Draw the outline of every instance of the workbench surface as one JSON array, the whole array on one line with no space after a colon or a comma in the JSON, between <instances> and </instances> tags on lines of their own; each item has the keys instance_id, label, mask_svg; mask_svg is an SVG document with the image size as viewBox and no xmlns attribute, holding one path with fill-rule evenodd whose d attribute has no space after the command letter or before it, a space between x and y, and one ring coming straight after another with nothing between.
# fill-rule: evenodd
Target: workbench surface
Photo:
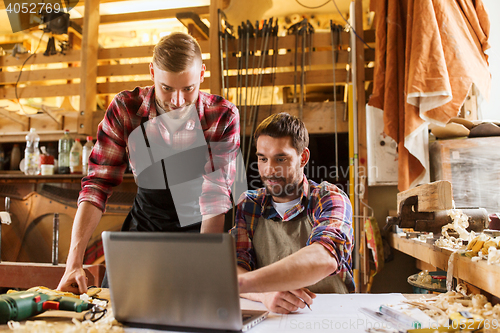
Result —
<instances>
[{"instance_id":1,"label":"workbench surface","mask_svg":"<svg viewBox=\"0 0 500 333\"><path fill-rule=\"evenodd\" d=\"M349 294L345 295L327 294L318 294L316 299L311 306L312 310L302 309L293 314L285 315L270 313L268 319L251 329L249 333L288 332L292 331L301 332L335 332L339 331L364 332L368 324L372 327L377 321L367 317L359 311L360 306L376 310L382 304L400 304L401 300L433 296L418 294L405 295L399 294ZM32 320L45 320L53 325L53 332L61 332L67 324L71 324L73 318L82 320L83 314L61 311L47 311ZM262 303L241 299L241 309L266 310ZM125 328L125 332L161 332L156 330ZM98 294L100 298L109 298L109 289L104 289ZM7 325L0 325L0 332L11 332ZM110 303L108 309L112 308Z\"/></svg>"}]
</instances>

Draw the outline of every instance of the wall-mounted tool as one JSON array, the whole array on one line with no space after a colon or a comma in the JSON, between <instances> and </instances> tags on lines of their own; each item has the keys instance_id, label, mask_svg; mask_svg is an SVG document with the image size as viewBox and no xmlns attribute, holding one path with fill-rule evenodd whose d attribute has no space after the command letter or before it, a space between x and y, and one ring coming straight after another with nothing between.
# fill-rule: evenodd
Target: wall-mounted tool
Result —
<instances>
[{"instance_id":1,"label":"wall-mounted tool","mask_svg":"<svg viewBox=\"0 0 500 333\"><path fill-rule=\"evenodd\" d=\"M309 39L309 49L308 51L309 63L311 59L312 45L312 34L314 33L314 29L307 19L303 19L301 23L299 34L302 38L301 59L301 77L300 90L299 119L303 119L303 107L305 99L305 78L306 56L306 45L308 44L307 40Z\"/></svg>"},{"instance_id":2,"label":"wall-mounted tool","mask_svg":"<svg viewBox=\"0 0 500 333\"><path fill-rule=\"evenodd\" d=\"M54 213L53 222L53 234L52 255L52 264L54 265L58 265L58 261L59 243L59 213Z\"/></svg>"},{"instance_id":3,"label":"wall-mounted tool","mask_svg":"<svg viewBox=\"0 0 500 333\"><path fill-rule=\"evenodd\" d=\"M336 66L338 59L338 47L340 40L340 34L342 27L338 25L334 24L332 20L330 20L331 37L332 49L332 56L333 78L333 92L334 110L335 142L335 166L337 171L336 174L336 181L340 180L339 179L338 172L339 168L338 157L338 142L337 119L337 94L336 89L337 91L336 82Z\"/></svg>"},{"instance_id":4,"label":"wall-mounted tool","mask_svg":"<svg viewBox=\"0 0 500 333\"><path fill-rule=\"evenodd\" d=\"M5 197L5 211L1 211L0 214L0 263L1 261L1 232L2 228L1 224L11 225L10 206L10 197Z\"/></svg>"}]
</instances>

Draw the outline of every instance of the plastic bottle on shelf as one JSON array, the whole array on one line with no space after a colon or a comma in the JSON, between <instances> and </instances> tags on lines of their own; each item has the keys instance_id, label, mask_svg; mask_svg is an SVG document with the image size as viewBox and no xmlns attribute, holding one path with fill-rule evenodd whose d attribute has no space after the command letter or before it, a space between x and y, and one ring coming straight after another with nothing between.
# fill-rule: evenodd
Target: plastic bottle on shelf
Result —
<instances>
[{"instance_id":1,"label":"plastic bottle on shelf","mask_svg":"<svg viewBox=\"0 0 500 333\"><path fill-rule=\"evenodd\" d=\"M82 172L82 162L81 156L82 158L82 150L83 148L80 142L80 139L76 138L74 143L71 149L70 154L70 170L71 174L81 174Z\"/></svg>"},{"instance_id":2,"label":"plastic bottle on shelf","mask_svg":"<svg viewBox=\"0 0 500 333\"><path fill-rule=\"evenodd\" d=\"M40 137L36 132L35 128L31 128L29 133L26 136L25 162L24 173L27 175L38 175L40 172L40 152L39 147Z\"/></svg>"},{"instance_id":3,"label":"plastic bottle on shelf","mask_svg":"<svg viewBox=\"0 0 500 333\"><path fill-rule=\"evenodd\" d=\"M19 146L19 144L14 144L11 152L10 159L10 170L19 170L19 166L21 158L21 154Z\"/></svg>"},{"instance_id":4,"label":"plastic bottle on shelf","mask_svg":"<svg viewBox=\"0 0 500 333\"><path fill-rule=\"evenodd\" d=\"M48 153L45 146L41 146L40 149L42 154L40 155L40 159L41 175L53 175L54 173L54 156L48 154Z\"/></svg>"},{"instance_id":5,"label":"plastic bottle on shelf","mask_svg":"<svg viewBox=\"0 0 500 333\"><path fill-rule=\"evenodd\" d=\"M69 130L66 129L63 136L59 139L58 146L58 174L70 174L70 153L72 145L72 141L69 135Z\"/></svg>"},{"instance_id":6,"label":"plastic bottle on shelf","mask_svg":"<svg viewBox=\"0 0 500 333\"><path fill-rule=\"evenodd\" d=\"M88 160L94 146L93 143L93 137L91 136L87 136L86 140L87 140L86 144L83 146L82 155L82 171L84 175L88 175Z\"/></svg>"}]
</instances>

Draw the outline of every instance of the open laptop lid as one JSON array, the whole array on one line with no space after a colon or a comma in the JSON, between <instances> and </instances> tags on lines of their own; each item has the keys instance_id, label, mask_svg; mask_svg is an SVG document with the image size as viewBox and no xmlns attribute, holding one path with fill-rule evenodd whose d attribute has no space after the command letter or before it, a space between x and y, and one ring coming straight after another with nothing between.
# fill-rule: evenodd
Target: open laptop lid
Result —
<instances>
[{"instance_id":1,"label":"open laptop lid","mask_svg":"<svg viewBox=\"0 0 500 333\"><path fill-rule=\"evenodd\" d=\"M224 330L241 331L242 325L237 278L234 240L230 234L193 234L146 232L103 232L102 236L104 247L111 299L115 318L120 322L132 325L137 324Z\"/></svg>"}]
</instances>

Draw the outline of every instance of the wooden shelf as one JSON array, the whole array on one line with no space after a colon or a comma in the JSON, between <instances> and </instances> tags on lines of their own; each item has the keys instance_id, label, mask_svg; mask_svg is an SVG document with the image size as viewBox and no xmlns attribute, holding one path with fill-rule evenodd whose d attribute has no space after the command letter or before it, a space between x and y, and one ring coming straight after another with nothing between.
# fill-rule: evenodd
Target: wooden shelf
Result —
<instances>
[{"instance_id":1,"label":"wooden shelf","mask_svg":"<svg viewBox=\"0 0 500 333\"><path fill-rule=\"evenodd\" d=\"M20 171L0 171L0 183L28 183L32 184L43 183L80 183L83 176L78 174L66 174L44 175L28 176ZM134 182L133 174L125 174L123 177L123 182Z\"/></svg>"},{"instance_id":2,"label":"wooden shelf","mask_svg":"<svg viewBox=\"0 0 500 333\"><path fill-rule=\"evenodd\" d=\"M500 266L496 265L488 265L486 261L482 260L474 263L470 258L456 254L454 261L453 276L473 285L495 296L500 297L500 286L497 279L500 274ZM445 271L448 269L448 262L452 251L445 249L413 239L408 239L400 237L392 233L389 237L389 242L391 247L415 258Z\"/></svg>"}]
</instances>

